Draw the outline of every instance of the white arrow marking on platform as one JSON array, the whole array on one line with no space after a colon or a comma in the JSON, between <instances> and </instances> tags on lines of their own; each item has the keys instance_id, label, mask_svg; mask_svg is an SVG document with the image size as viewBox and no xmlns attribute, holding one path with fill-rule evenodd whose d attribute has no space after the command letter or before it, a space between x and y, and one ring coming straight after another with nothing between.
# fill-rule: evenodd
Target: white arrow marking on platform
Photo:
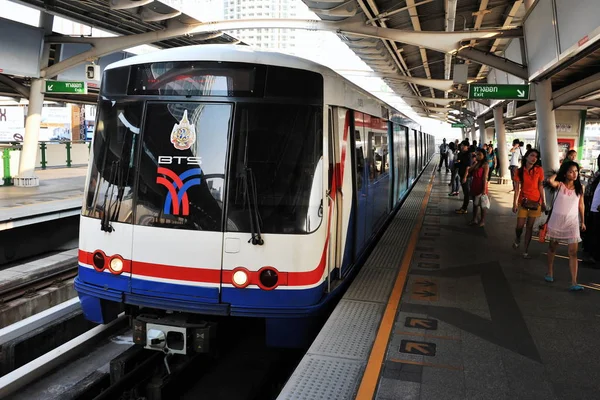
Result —
<instances>
[{"instance_id":1,"label":"white arrow marking on platform","mask_svg":"<svg viewBox=\"0 0 600 400\"><path fill-rule=\"evenodd\" d=\"M517 90L517 96L520 97L524 97L525 95L525 91L523 90Z\"/></svg>"}]
</instances>

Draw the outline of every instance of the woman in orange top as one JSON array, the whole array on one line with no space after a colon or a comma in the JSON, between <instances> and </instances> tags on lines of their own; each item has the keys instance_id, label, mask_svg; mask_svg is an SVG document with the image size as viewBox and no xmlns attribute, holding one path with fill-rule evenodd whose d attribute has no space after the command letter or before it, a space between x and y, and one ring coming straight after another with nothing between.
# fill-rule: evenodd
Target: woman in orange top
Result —
<instances>
[{"instance_id":1,"label":"woman in orange top","mask_svg":"<svg viewBox=\"0 0 600 400\"><path fill-rule=\"evenodd\" d=\"M534 223L536 218L540 216L542 211L546 209L545 195L543 188L544 173L540 161L540 155L538 149L531 149L526 152L522 159L522 165L517 171L515 175L516 188L514 193L513 212L517 214L516 237L512 247L516 249L520 246L520 239L526 222L525 250L523 254L523 258L529 258L528 249L531 240Z\"/></svg>"}]
</instances>

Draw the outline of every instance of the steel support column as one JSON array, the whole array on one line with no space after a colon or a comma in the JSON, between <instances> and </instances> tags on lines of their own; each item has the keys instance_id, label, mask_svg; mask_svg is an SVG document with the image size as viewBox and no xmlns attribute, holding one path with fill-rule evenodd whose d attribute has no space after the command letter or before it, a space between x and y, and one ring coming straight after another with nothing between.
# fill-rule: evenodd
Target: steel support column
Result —
<instances>
[{"instance_id":1,"label":"steel support column","mask_svg":"<svg viewBox=\"0 0 600 400\"><path fill-rule=\"evenodd\" d=\"M546 176L549 176L549 172L553 170L557 170L559 166L557 143L556 123L555 116L553 109L552 94L552 87L550 79L535 83L536 100L535 101L537 118L538 138L540 148L542 163Z\"/></svg>"},{"instance_id":2,"label":"steel support column","mask_svg":"<svg viewBox=\"0 0 600 400\"><path fill-rule=\"evenodd\" d=\"M585 129L586 120L587 114L587 110L581 110L580 113L580 127L578 145L577 153L578 157L577 158L579 162L583 159L584 151ZM592 162L594 161L593 159Z\"/></svg>"},{"instance_id":3,"label":"steel support column","mask_svg":"<svg viewBox=\"0 0 600 400\"><path fill-rule=\"evenodd\" d=\"M471 144L473 140L476 140L477 136L477 127L474 125L472 125L471 128L470 138Z\"/></svg>"},{"instance_id":4,"label":"steel support column","mask_svg":"<svg viewBox=\"0 0 600 400\"><path fill-rule=\"evenodd\" d=\"M485 117L480 117L477 119L477 123L479 128L479 132L478 147L482 147L486 140L485 125Z\"/></svg>"},{"instance_id":5,"label":"steel support column","mask_svg":"<svg viewBox=\"0 0 600 400\"><path fill-rule=\"evenodd\" d=\"M509 167L509 162L507 148L506 135L503 112L503 107L495 107L493 111L498 153L497 156L497 160L499 167L500 178L499 183L508 183L510 180L508 165Z\"/></svg>"},{"instance_id":6,"label":"steel support column","mask_svg":"<svg viewBox=\"0 0 600 400\"><path fill-rule=\"evenodd\" d=\"M19 167L18 174L14 180L14 185L25 187L39 186L39 178L35 176L35 171L42 111L44 100L45 79L41 78L36 79L32 79L29 94L29 102L23 144L19 162ZM44 30L46 35L52 34L54 15L43 12L40 12L40 27ZM49 58L49 44L44 43L40 69L47 67Z\"/></svg>"}]
</instances>

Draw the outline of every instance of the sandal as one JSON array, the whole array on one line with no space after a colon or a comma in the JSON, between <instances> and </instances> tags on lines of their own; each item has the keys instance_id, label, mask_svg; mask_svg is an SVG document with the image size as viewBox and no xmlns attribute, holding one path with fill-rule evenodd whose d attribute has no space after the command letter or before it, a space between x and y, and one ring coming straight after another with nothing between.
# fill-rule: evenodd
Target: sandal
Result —
<instances>
[{"instance_id":1,"label":"sandal","mask_svg":"<svg viewBox=\"0 0 600 400\"><path fill-rule=\"evenodd\" d=\"M554 282L554 280L553 276L551 276L546 274L544 278L545 281L550 283Z\"/></svg>"},{"instance_id":2,"label":"sandal","mask_svg":"<svg viewBox=\"0 0 600 400\"><path fill-rule=\"evenodd\" d=\"M584 287L578 284L577 284L570 286L569 291L575 292L573 291L583 291L584 289Z\"/></svg>"}]
</instances>

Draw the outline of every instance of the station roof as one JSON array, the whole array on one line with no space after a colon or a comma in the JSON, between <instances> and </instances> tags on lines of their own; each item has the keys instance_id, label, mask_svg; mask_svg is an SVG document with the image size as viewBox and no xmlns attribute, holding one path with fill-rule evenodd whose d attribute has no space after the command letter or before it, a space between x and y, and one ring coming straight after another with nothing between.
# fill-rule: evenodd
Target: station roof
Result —
<instances>
[{"instance_id":1,"label":"station roof","mask_svg":"<svg viewBox=\"0 0 600 400\"><path fill-rule=\"evenodd\" d=\"M474 31L486 29L521 28L526 15L524 0L333 0L323 1L302 0L305 4L323 20L343 21L349 18L361 20L373 26L416 32L421 31L443 32L447 30L462 31ZM490 68L474 61L460 59L455 55L449 56L451 63L447 65L446 54L397 41L340 36L350 48L377 73L386 74L393 73L408 76L432 79L452 79L452 65L458 62L468 64L468 81L474 83L485 83ZM420 115L447 119L436 112L442 106L427 99L435 98L456 97L456 93L448 93L426 86L383 79L399 95ZM570 65L563 66L552 78L553 92L573 84L600 71L600 49L588 52ZM462 43L485 53L500 54L510 42L510 38L475 40ZM506 122L508 130L527 129L535 126L535 112ZM588 118L600 118L600 105L580 99L573 106L588 104ZM455 87L464 93L467 89L466 85ZM455 103L459 108L464 107L464 103ZM455 15L452 19L452 8L455 7ZM519 101L517 107L527 103ZM486 118L491 119L491 109Z\"/></svg>"},{"instance_id":2,"label":"station roof","mask_svg":"<svg viewBox=\"0 0 600 400\"><path fill-rule=\"evenodd\" d=\"M179 26L192 25L202 23L196 19L159 1L153 0L11 0L17 3L23 4L41 11L120 35L130 35L162 30ZM238 39L225 33L219 35L188 35L152 43L159 48L168 48L201 44L216 44L239 43ZM87 95L45 95L46 100L86 103L96 103L96 94L93 90ZM0 79L0 96L23 96L11 85L7 84L6 79ZM12 82L27 87L28 78L11 77Z\"/></svg>"}]
</instances>

